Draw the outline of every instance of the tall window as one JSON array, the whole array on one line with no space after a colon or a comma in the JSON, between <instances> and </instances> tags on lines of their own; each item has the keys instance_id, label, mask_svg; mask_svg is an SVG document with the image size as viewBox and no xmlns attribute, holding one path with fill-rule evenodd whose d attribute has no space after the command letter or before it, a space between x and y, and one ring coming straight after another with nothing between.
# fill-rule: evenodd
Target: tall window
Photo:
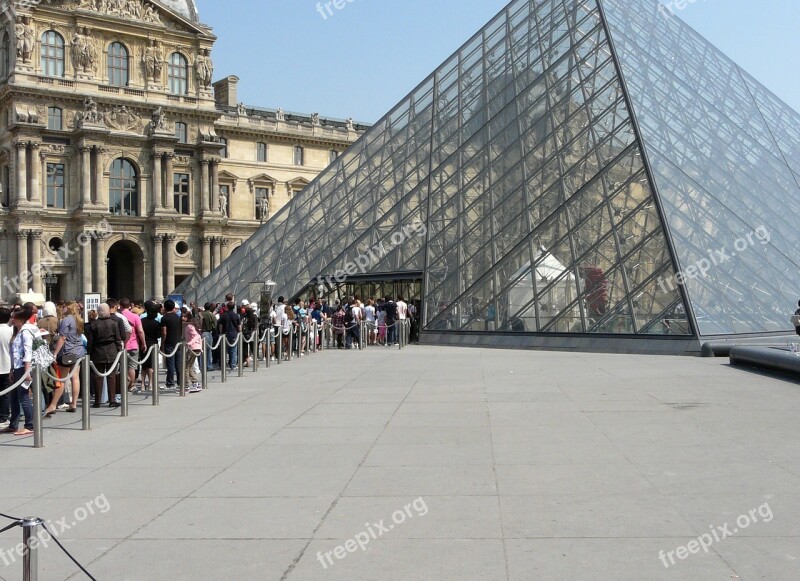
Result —
<instances>
[{"instance_id":1,"label":"tall window","mask_svg":"<svg viewBox=\"0 0 800 581\"><path fill-rule=\"evenodd\" d=\"M49 130L60 131L63 129L63 113L61 108L55 107L48 107L48 114L47 127Z\"/></svg>"},{"instance_id":2,"label":"tall window","mask_svg":"<svg viewBox=\"0 0 800 581\"><path fill-rule=\"evenodd\" d=\"M47 208L58 208L62 209L66 207L65 198L65 168L64 164L58 163L47 163Z\"/></svg>"},{"instance_id":3,"label":"tall window","mask_svg":"<svg viewBox=\"0 0 800 581\"><path fill-rule=\"evenodd\" d=\"M267 162L267 143L258 142L257 145L257 162Z\"/></svg>"},{"instance_id":4,"label":"tall window","mask_svg":"<svg viewBox=\"0 0 800 581\"><path fill-rule=\"evenodd\" d=\"M219 143L223 146L220 153L222 158L228 158L228 140L225 138L219 138Z\"/></svg>"},{"instance_id":5,"label":"tall window","mask_svg":"<svg viewBox=\"0 0 800 581\"><path fill-rule=\"evenodd\" d=\"M256 187L255 190L255 220L266 220L269 216L269 188Z\"/></svg>"},{"instance_id":6,"label":"tall window","mask_svg":"<svg viewBox=\"0 0 800 581\"><path fill-rule=\"evenodd\" d=\"M187 125L182 122L176 122L175 127L175 136L179 143L184 144L188 143L188 132Z\"/></svg>"},{"instance_id":7,"label":"tall window","mask_svg":"<svg viewBox=\"0 0 800 581\"><path fill-rule=\"evenodd\" d=\"M118 42L114 42L109 46L108 53L108 66L109 84L112 86L123 87L128 85L129 79L129 55L125 46Z\"/></svg>"},{"instance_id":8,"label":"tall window","mask_svg":"<svg viewBox=\"0 0 800 581\"><path fill-rule=\"evenodd\" d=\"M338 157L339 156L339 152L335 150L330 150L329 155L329 163L333 163Z\"/></svg>"},{"instance_id":9,"label":"tall window","mask_svg":"<svg viewBox=\"0 0 800 581\"><path fill-rule=\"evenodd\" d=\"M170 57L168 71L169 87L170 93L183 95L188 94L188 64L187 60L182 54L175 52Z\"/></svg>"},{"instance_id":10,"label":"tall window","mask_svg":"<svg viewBox=\"0 0 800 581\"><path fill-rule=\"evenodd\" d=\"M64 77L65 71L65 54L64 41L63 37L54 31L50 30L43 34L41 40L41 59L42 73L45 76L58 77Z\"/></svg>"},{"instance_id":11,"label":"tall window","mask_svg":"<svg viewBox=\"0 0 800 581\"><path fill-rule=\"evenodd\" d=\"M138 215L138 177L135 167L126 159L119 158L112 163L110 175L109 200L109 212L116 215L134 216Z\"/></svg>"},{"instance_id":12,"label":"tall window","mask_svg":"<svg viewBox=\"0 0 800 581\"><path fill-rule=\"evenodd\" d=\"M3 34L2 42L0 42L0 78L6 77L9 72L10 66L10 39L7 32Z\"/></svg>"},{"instance_id":13,"label":"tall window","mask_svg":"<svg viewBox=\"0 0 800 581\"><path fill-rule=\"evenodd\" d=\"M176 173L174 176L173 186L174 196L174 209L180 214L189 215L189 174Z\"/></svg>"},{"instance_id":14,"label":"tall window","mask_svg":"<svg viewBox=\"0 0 800 581\"><path fill-rule=\"evenodd\" d=\"M294 146L294 164L300 166L304 165L304 151L303 147L299 146Z\"/></svg>"}]
</instances>

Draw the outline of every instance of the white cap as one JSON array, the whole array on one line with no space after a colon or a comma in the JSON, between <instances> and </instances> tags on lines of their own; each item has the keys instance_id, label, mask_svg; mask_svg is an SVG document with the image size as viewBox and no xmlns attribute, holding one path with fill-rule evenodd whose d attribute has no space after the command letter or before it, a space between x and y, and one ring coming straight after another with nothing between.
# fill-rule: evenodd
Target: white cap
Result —
<instances>
[{"instance_id":1,"label":"white cap","mask_svg":"<svg viewBox=\"0 0 800 581\"><path fill-rule=\"evenodd\" d=\"M250 304L250 303L247 299L243 299L241 302L241 306L249 306Z\"/></svg>"}]
</instances>

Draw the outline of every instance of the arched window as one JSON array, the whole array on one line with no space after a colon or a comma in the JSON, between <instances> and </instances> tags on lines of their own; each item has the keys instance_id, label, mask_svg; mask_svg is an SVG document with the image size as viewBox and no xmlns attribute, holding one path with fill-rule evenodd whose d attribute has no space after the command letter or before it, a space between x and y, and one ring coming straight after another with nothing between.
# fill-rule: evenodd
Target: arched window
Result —
<instances>
[{"instance_id":1,"label":"arched window","mask_svg":"<svg viewBox=\"0 0 800 581\"><path fill-rule=\"evenodd\" d=\"M110 174L109 195L109 212L115 215L135 216L138 215L139 198L138 193L138 178L136 170L132 163L125 159L119 158L112 162Z\"/></svg>"},{"instance_id":2,"label":"arched window","mask_svg":"<svg viewBox=\"0 0 800 581\"><path fill-rule=\"evenodd\" d=\"M8 75L10 67L10 39L7 32L3 34L2 42L0 42L0 78L4 78Z\"/></svg>"},{"instance_id":3,"label":"arched window","mask_svg":"<svg viewBox=\"0 0 800 581\"><path fill-rule=\"evenodd\" d=\"M58 77L64 77L65 73L65 50L63 37L55 31L51 30L43 34L41 40L41 66L43 76Z\"/></svg>"},{"instance_id":4,"label":"arched window","mask_svg":"<svg viewBox=\"0 0 800 581\"><path fill-rule=\"evenodd\" d=\"M63 110L57 107L48 107L48 111L47 128L50 130L61 131L63 128Z\"/></svg>"},{"instance_id":5,"label":"arched window","mask_svg":"<svg viewBox=\"0 0 800 581\"><path fill-rule=\"evenodd\" d=\"M188 143L188 131L186 123L180 122L175 122L175 136L179 143L184 144Z\"/></svg>"},{"instance_id":6,"label":"arched window","mask_svg":"<svg viewBox=\"0 0 800 581\"><path fill-rule=\"evenodd\" d=\"M127 86L129 82L129 55L128 51L124 45L118 42L114 42L109 46L108 53L108 73L109 83L111 86L122 87Z\"/></svg>"},{"instance_id":7,"label":"arched window","mask_svg":"<svg viewBox=\"0 0 800 581\"><path fill-rule=\"evenodd\" d=\"M170 56L168 69L169 89L172 94L188 94L188 64L187 60L182 54L175 52Z\"/></svg>"}]
</instances>

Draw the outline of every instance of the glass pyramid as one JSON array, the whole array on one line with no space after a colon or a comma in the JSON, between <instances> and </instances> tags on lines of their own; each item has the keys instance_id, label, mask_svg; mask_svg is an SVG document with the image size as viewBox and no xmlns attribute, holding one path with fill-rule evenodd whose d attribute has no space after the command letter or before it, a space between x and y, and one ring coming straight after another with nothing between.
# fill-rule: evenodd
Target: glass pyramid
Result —
<instances>
[{"instance_id":1,"label":"glass pyramid","mask_svg":"<svg viewBox=\"0 0 800 581\"><path fill-rule=\"evenodd\" d=\"M243 293L252 280L275 280L277 293L292 296L346 271L348 262L364 261L358 275L420 273L422 335L481 343L480 336L537 337L540 345L563 345L564 338L582 337L585 341L698 339L705 336L786 331L800 277L797 255L800 233L790 223L800 212L800 117L680 20L662 9L657 0L515 0L454 54L206 279L185 294L198 300L216 300L229 291Z\"/></svg>"}]
</instances>

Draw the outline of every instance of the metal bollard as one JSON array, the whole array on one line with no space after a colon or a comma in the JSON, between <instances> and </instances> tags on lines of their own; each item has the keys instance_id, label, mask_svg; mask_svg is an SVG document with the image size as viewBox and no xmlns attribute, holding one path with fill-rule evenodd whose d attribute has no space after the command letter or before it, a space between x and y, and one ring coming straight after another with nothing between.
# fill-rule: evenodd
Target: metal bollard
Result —
<instances>
[{"instance_id":1,"label":"metal bollard","mask_svg":"<svg viewBox=\"0 0 800 581\"><path fill-rule=\"evenodd\" d=\"M205 337L203 337L201 345L201 355L202 359L201 372L201 386L203 390L208 389L208 363L209 363L207 358L208 354L208 346Z\"/></svg>"},{"instance_id":2,"label":"metal bollard","mask_svg":"<svg viewBox=\"0 0 800 581\"><path fill-rule=\"evenodd\" d=\"M290 324L289 342L289 346L288 361L291 362L293 358L294 335L294 324Z\"/></svg>"},{"instance_id":3,"label":"metal bollard","mask_svg":"<svg viewBox=\"0 0 800 581\"><path fill-rule=\"evenodd\" d=\"M277 361L279 365L282 363L283 355L283 332L282 327L278 327L278 332L276 338L277 345L276 346Z\"/></svg>"},{"instance_id":4,"label":"metal bollard","mask_svg":"<svg viewBox=\"0 0 800 581\"><path fill-rule=\"evenodd\" d=\"M310 352L311 327L310 323L306 323L306 329L304 334L305 338L305 355L308 356Z\"/></svg>"},{"instance_id":5,"label":"metal bollard","mask_svg":"<svg viewBox=\"0 0 800 581\"><path fill-rule=\"evenodd\" d=\"M38 551L39 541L37 533L42 521L40 519L32 517L27 517L22 519L21 526L23 530L23 581L38 581Z\"/></svg>"},{"instance_id":6,"label":"metal bollard","mask_svg":"<svg viewBox=\"0 0 800 581\"><path fill-rule=\"evenodd\" d=\"M120 413L120 417L128 417L128 376L127 372L128 360L128 352L123 348L120 364L120 376L119 387L121 398Z\"/></svg>"},{"instance_id":7,"label":"metal bollard","mask_svg":"<svg viewBox=\"0 0 800 581\"><path fill-rule=\"evenodd\" d=\"M42 418L42 413L41 409L42 403L42 382L41 371L38 365L32 365L33 380L31 386L33 398L32 404L33 406L34 448L43 448Z\"/></svg>"},{"instance_id":8,"label":"metal bollard","mask_svg":"<svg viewBox=\"0 0 800 581\"><path fill-rule=\"evenodd\" d=\"M87 431L91 429L90 400L90 395L91 391L90 384L91 380L90 367L90 359L88 354L83 359L81 372L83 380L81 387L82 411L82 430ZM73 403L77 406L77 402Z\"/></svg>"},{"instance_id":9,"label":"metal bollard","mask_svg":"<svg viewBox=\"0 0 800 581\"><path fill-rule=\"evenodd\" d=\"M151 402L153 406L158 406L160 394L159 387L159 365L160 351L157 343L151 356L154 358L153 363L153 381L151 384L152 400Z\"/></svg>"},{"instance_id":10,"label":"metal bollard","mask_svg":"<svg viewBox=\"0 0 800 581\"><path fill-rule=\"evenodd\" d=\"M179 367L179 397L186 397L186 379L187 381L186 372L186 350L187 346L185 342L181 342L179 345L175 356L180 356Z\"/></svg>"},{"instance_id":11,"label":"metal bollard","mask_svg":"<svg viewBox=\"0 0 800 581\"><path fill-rule=\"evenodd\" d=\"M313 326L313 348L312 352L315 353L317 352L317 343L319 336L318 325L316 321L314 321Z\"/></svg>"},{"instance_id":12,"label":"metal bollard","mask_svg":"<svg viewBox=\"0 0 800 581\"><path fill-rule=\"evenodd\" d=\"M227 347L227 335L220 335L220 346L222 350L222 354L220 359L221 381L226 384L227 380Z\"/></svg>"},{"instance_id":13,"label":"metal bollard","mask_svg":"<svg viewBox=\"0 0 800 581\"><path fill-rule=\"evenodd\" d=\"M259 358L261 354L261 344L259 334L257 329L251 336L252 348L252 355L253 363L252 367L255 374L258 370L258 364Z\"/></svg>"}]
</instances>

